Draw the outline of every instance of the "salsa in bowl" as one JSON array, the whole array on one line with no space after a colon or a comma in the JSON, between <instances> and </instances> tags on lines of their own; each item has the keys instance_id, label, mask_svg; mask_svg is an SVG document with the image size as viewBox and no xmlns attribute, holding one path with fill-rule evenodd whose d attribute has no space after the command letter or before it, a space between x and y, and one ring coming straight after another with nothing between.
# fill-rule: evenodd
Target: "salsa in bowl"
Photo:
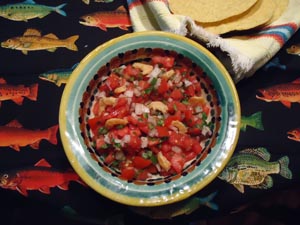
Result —
<instances>
[{"instance_id":1,"label":"salsa in bowl","mask_svg":"<svg viewBox=\"0 0 300 225\"><path fill-rule=\"evenodd\" d=\"M84 58L72 74L65 88L60 109L60 128L63 145L68 158L75 170L89 186L108 198L128 205L145 206L163 205L184 199L201 189L214 179L226 164L234 150L239 132L240 111L238 97L231 78L222 65L209 51L190 39L166 32L140 32L122 36L101 45Z\"/></svg>"}]
</instances>

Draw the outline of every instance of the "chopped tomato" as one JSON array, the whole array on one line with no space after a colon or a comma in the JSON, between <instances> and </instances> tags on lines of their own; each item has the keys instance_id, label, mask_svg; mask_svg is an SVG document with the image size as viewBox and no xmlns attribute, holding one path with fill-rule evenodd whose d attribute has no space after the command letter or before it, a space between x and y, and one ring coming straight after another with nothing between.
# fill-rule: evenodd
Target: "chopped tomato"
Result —
<instances>
[{"instance_id":1,"label":"chopped tomato","mask_svg":"<svg viewBox=\"0 0 300 225\"><path fill-rule=\"evenodd\" d=\"M186 88L185 93L188 94L186 95L190 97L195 96L195 89L194 85L190 85Z\"/></svg>"},{"instance_id":2,"label":"chopped tomato","mask_svg":"<svg viewBox=\"0 0 300 225\"><path fill-rule=\"evenodd\" d=\"M132 135L130 135L130 140L128 144L127 142L128 146L128 147L133 148L131 149L137 150L141 148L141 140L138 136Z\"/></svg>"},{"instance_id":3,"label":"chopped tomato","mask_svg":"<svg viewBox=\"0 0 300 225\"><path fill-rule=\"evenodd\" d=\"M149 175L148 171L144 170L142 171L138 174L136 178L138 179L136 180L142 180L142 181L146 180L149 176Z\"/></svg>"},{"instance_id":4,"label":"chopped tomato","mask_svg":"<svg viewBox=\"0 0 300 225\"><path fill-rule=\"evenodd\" d=\"M161 81L159 86L157 90L159 94L165 94L168 90L168 82L167 78L163 78L165 77L161 78Z\"/></svg>"},{"instance_id":5,"label":"chopped tomato","mask_svg":"<svg viewBox=\"0 0 300 225\"><path fill-rule=\"evenodd\" d=\"M169 140L168 140L171 145L173 146L177 146L187 151L191 149L193 145L193 140L190 136L186 134L182 134L174 132L170 132Z\"/></svg>"},{"instance_id":6,"label":"chopped tomato","mask_svg":"<svg viewBox=\"0 0 300 225\"><path fill-rule=\"evenodd\" d=\"M166 127L169 127L171 125L172 121L178 120L179 121L183 120L181 118L181 113L182 112L178 111L173 115L170 115L170 116L166 118L164 123Z\"/></svg>"},{"instance_id":7,"label":"chopped tomato","mask_svg":"<svg viewBox=\"0 0 300 225\"><path fill-rule=\"evenodd\" d=\"M137 77L141 72L138 68L134 68L131 64L130 64L126 65L126 66L123 71L124 74L129 76L130 78L130 76L135 77Z\"/></svg>"},{"instance_id":8,"label":"chopped tomato","mask_svg":"<svg viewBox=\"0 0 300 225\"><path fill-rule=\"evenodd\" d=\"M114 108L118 108L122 106L126 106L128 103L128 102L127 98L123 97L119 97L121 98L118 98L115 106L114 107Z\"/></svg>"},{"instance_id":9,"label":"chopped tomato","mask_svg":"<svg viewBox=\"0 0 300 225\"><path fill-rule=\"evenodd\" d=\"M169 102L167 106L168 106L168 111L171 113L175 113L173 112L179 111L184 112L186 109L187 111L187 109L186 105L178 101L172 101L170 102Z\"/></svg>"},{"instance_id":10,"label":"chopped tomato","mask_svg":"<svg viewBox=\"0 0 300 225\"><path fill-rule=\"evenodd\" d=\"M161 140L158 138L148 138L148 146L150 147L160 144Z\"/></svg>"},{"instance_id":11,"label":"chopped tomato","mask_svg":"<svg viewBox=\"0 0 300 225\"><path fill-rule=\"evenodd\" d=\"M106 144L104 140L104 138L105 137L101 136L96 139L96 144L95 142L96 145L96 149L102 149Z\"/></svg>"},{"instance_id":12,"label":"chopped tomato","mask_svg":"<svg viewBox=\"0 0 300 225\"><path fill-rule=\"evenodd\" d=\"M202 149L202 147L199 142L195 140L192 147L192 150L197 154L201 153Z\"/></svg>"},{"instance_id":13,"label":"chopped tomato","mask_svg":"<svg viewBox=\"0 0 300 225\"><path fill-rule=\"evenodd\" d=\"M124 137L125 135L129 134L129 130L128 126L124 126L123 128L113 130L113 133L116 133L114 134L120 138Z\"/></svg>"},{"instance_id":14,"label":"chopped tomato","mask_svg":"<svg viewBox=\"0 0 300 225\"><path fill-rule=\"evenodd\" d=\"M174 66L175 58L173 57L165 56L161 56L157 55L152 57L152 62L155 64L161 64L163 67L168 68L168 69L173 67Z\"/></svg>"},{"instance_id":15,"label":"chopped tomato","mask_svg":"<svg viewBox=\"0 0 300 225\"><path fill-rule=\"evenodd\" d=\"M193 110L191 109L188 109L184 110L184 120L187 121L191 121L193 116Z\"/></svg>"},{"instance_id":16,"label":"chopped tomato","mask_svg":"<svg viewBox=\"0 0 300 225\"><path fill-rule=\"evenodd\" d=\"M119 76L113 73L111 74L110 75L105 82L107 86L108 86L110 90L113 90L117 88L118 86L119 88Z\"/></svg>"},{"instance_id":17,"label":"chopped tomato","mask_svg":"<svg viewBox=\"0 0 300 225\"><path fill-rule=\"evenodd\" d=\"M141 90L145 90L145 89L149 88L150 84L148 81L144 80L139 80L138 85L138 86Z\"/></svg>"},{"instance_id":18,"label":"chopped tomato","mask_svg":"<svg viewBox=\"0 0 300 225\"><path fill-rule=\"evenodd\" d=\"M167 127L160 126L156 126L157 134L158 137L165 137L169 136L169 131Z\"/></svg>"},{"instance_id":19,"label":"chopped tomato","mask_svg":"<svg viewBox=\"0 0 300 225\"><path fill-rule=\"evenodd\" d=\"M99 116L97 116L88 120L88 124L90 128L94 133L100 125L101 123L101 117Z\"/></svg>"},{"instance_id":20,"label":"chopped tomato","mask_svg":"<svg viewBox=\"0 0 300 225\"><path fill-rule=\"evenodd\" d=\"M177 172L175 173L180 173L183 169L185 161L185 160L181 154L177 153L175 153L171 158L171 167Z\"/></svg>"},{"instance_id":21,"label":"chopped tomato","mask_svg":"<svg viewBox=\"0 0 300 225\"><path fill-rule=\"evenodd\" d=\"M183 97L183 95L179 89L175 89L171 92L170 97L175 100L179 100L180 101Z\"/></svg>"},{"instance_id":22,"label":"chopped tomato","mask_svg":"<svg viewBox=\"0 0 300 225\"><path fill-rule=\"evenodd\" d=\"M172 150L172 146L168 143L163 143L161 147L161 151L164 152L170 152Z\"/></svg>"},{"instance_id":23,"label":"chopped tomato","mask_svg":"<svg viewBox=\"0 0 300 225\"><path fill-rule=\"evenodd\" d=\"M113 162L115 160L114 153L112 151L105 157L104 162L108 164L109 164Z\"/></svg>"},{"instance_id":24,"label":"chopped tomato","mask_svg":"<svg viewBox=\"0 0 300 225\"><path fill-rule=\"evenodd\" d=\"M99 115L99 107L100 101L98 101L100 100L96 101L92 109L93 114L97 116Z\"/></svg>"},{"instance_id":25,"label":"chopped tomato","mask_svg":"<svg viewBox=\"0 0 300 225\"><path fill-rule=\"evenodd\" d=\"M140 156L135 156L133 159L133 166L138 169L143 169L151 165L152 163L153 162L149 159L146 159Z\"/></svg>"},{"instance_id":26,"label":"chopped tomato","mask_svg":"<svg viewBox=\"0 0 300 225\"><path fill-rule=\"evenodd\" d=\"M125 180L131 180L133 179L135 175L135 171L133 167L124 167L122 168L121 169L121 173L120 178L124 179Z\"/></svg>"}]
</instances>

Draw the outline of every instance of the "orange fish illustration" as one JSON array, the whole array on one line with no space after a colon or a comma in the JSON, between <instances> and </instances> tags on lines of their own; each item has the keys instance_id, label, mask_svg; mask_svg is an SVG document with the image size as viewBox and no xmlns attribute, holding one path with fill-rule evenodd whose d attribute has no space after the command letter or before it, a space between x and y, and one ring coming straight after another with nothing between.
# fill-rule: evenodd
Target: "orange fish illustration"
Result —
<instances>
[{"instance_id":1,"label":"orange fish illustration","mask_svg":"<svg viewBox=\"0 0 300 225\"><path fill-rule=\"evenodd\" d=\"M265 89L260 89L258 90L259 94L255 96L257 97L255 98L268 102L278 101L280 102L284 105L289 108L291 107L291 103L296 103L294 102L300 103L300 78L292 82L275 85Z\"/></svg>"},{"instance_id":2,"label":"orange fish illustration","mask_svg":"<svg viewBox=\"0 0 300 225\"><path fill-rule=\"evenodd\" d=\"M39 148L39 144L42 139L48 140L51 143L55 145L57 144L57 137L56 137L58 129L58 125L53 126L45 130L31 130L23 128L21 124L16 120L14 120L4 126L0 126L0 147L10 147L17 151L20 151L20 147L23 147L29 145L34 149L38 149Z\"/></svg>"},{"instance_id":3,"label":"orange fish illustration","mask_svg":"<svg viewBox=\"0 0 300 225\"><path fill-rule=\"evenodd\" d=\"M61 171L62 170L53 169L51 165L44 159L42 159L35 164L35 165L31 167L13 171L11 171L8 173L2 173L0 176L0 187L6 189L16 190L23 195L27 197L28 195L28 190L37 190L45 194L51 194L50 188L57 187L63 190L69 190L69 181L74 181L86 186L86 185L73 170Z\"/></svg>"},{"instance_id":4,"label":"orange fish illustration","mask_svg":"<svg viewBox=\"0 0 300 225\"><path fill-rule=\"evenodd\" d=\"M288 139L289 139L300 142L300 128L298 127L299 128L295 128L293 129L288 131L287 134Z\"/></svg>"},{"instance_id":5,"label":"orange fish illustration","mask_svg":"<svg viewBox=\"0 0 300 225\"><path fill-rule=\"evenodd\" d=\"M121 6L114 11L101 11L88 14L81 17L79 23L86 26L98 27L103 30L107 32L107 28L112 28L119 27L119 28L124 30L128 30L128 27L132 26L130 19L129 13L127 11L124 6Z\"/></svg>"},{"instance_id":6,"label":"orange fish illustration","mask_svg":"<svg viewBox=\"0 0 300 225\"><path fill-rule=\"evenodd\" d=\"M27 87L24 85L15 85L17 86L7 84L7 82L2 78L0 78L0 105L1 107L1 102L7 100L11 100L15 102L16 104L21 105L22 105L24 98L25 97L26 97L31 100L35 101L37 100L38 88L38 84L32 84L31 86Z\"/></svg>"},{"instance_id":7,"label":"orange fish illustration","mask_svg":"<svg viewBox=\"0 0 300 225\"><path fill-rule=\"evenodd\" d=\"M286 49L286 51L287 53L292 55L296 55L300 56L300 44L298 43L299 44L292 45Z\"/></svg>"},{"instance_id":8,"label":"orange fish illustration","mask_svg":"<svg viewBox=\"0 0 300 225\"><path fill-rule=\"evenodd\" d=\"M1 42L1 47L16 50L20 50L23 54L27 55L28 51L45 50L49 51L50 52L54 52L57 48L62 47L66 48L73 51L78 51L78 47L74 44L79 37L79 35L75 35L65 39L60 39L55 35L51 33L46 35L42 36L40 31L30 28L31 29L27 29L24 33L23 36L13 37L5 41Z\"/></svg>"}]
</instances>

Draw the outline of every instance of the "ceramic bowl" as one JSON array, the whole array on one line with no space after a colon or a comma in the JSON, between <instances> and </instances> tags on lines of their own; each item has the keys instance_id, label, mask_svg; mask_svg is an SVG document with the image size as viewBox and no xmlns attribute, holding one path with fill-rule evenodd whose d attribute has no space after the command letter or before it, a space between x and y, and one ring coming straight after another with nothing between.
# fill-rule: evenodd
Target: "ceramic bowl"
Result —
<instances>
[{"instance_id":1,"label":"ceramic bowl","mask_svg":"<svg viewBox=\"0 0 300 225\"><path fill-rule=\"evenodd\" d=\"M222 64L209 51L199 44L188 38L171 33L156 31L147 31L127 34L111 40L99 46L87 55L78 65L70 77L66 85L62 96L59 115L60 133L64 149L68 159L74 169L87 185L102 195L112 200L123 204L135 206L156 206L168 204L182 200L201 190L218 176L229 160L237 143L240 127L240 108L239 99L232 79ZM198 78L203 90L207 95L207 100L211 106L212 133L206 142L203 150L181 173L170 176L160 177L156 179L142 180L135 179L129 180L120 179L120 172L108 166L94 148L89 127L87 121L91 113L91 106L97 92L98 85L101 81L101 77L108 75L112 69L124 64L144 58L148 58L160 52L167 55L171 55L187 64L195 73L202 71Z\"/></svg>"}]
</instances>

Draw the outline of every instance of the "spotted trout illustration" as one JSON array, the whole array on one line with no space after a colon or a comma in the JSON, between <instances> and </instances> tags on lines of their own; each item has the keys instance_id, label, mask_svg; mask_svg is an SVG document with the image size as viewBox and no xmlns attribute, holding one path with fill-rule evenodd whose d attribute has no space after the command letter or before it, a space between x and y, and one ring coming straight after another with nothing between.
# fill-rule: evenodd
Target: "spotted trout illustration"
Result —
<instances>
[{"instance_id":1,"label":"spotted trout illustration","mask_svg":"<svg viewBox=\"0 0 300 225\"><path fill-rule=\"evenodd\" d=\"M35 101L37 100L38 90L38 84L36 83L31 85L27 87L24 85L13 85L7 84L6 80L2 78L0 78L0 107L2 101L11 100L17 104L22 106L24 98L25 97L33 101Z\"/></svg>"},{"instance_id":2,"label":"spotted trout illustration","mask_svg":"<svg viewBox=\"0 0 300 225\"><path fill-rule=\"evenodd\" d=\"M24 0L26 1L20 3L10 4L0 6L0 16L10 20L17 21L23 21L27 22L30 19L39 18L43 18L48 15L52 12L55 12L63 16L66 16L66 12L61 9L67 4L65 3L55 7L47 6L45 5L37 4L32 0Z\"/></svg>"},{"instance_id":3,"label":"spotted trout illustration","mask_svg":"<svg viewBox=\"0 0 300 225\"><path fill-rule=\"evenodd\" d=\"M39 149L39 144L42 139L46 140L55 145L57 144L57 137L56 137L58 129L58 125L53 126L45 130L31 130L23 128L23 126L16 120L14 120L4 126L0 126L0 147L10 147L16 151L20 151L20 147L23 147L28 145L34 149Z\"/></svg>"},{"instance_id":4,"label":"spotted trout illustration","mask_svg":"<svg viewBox=\"0 0 300 225\"><path fill-rule=\"evenodd\" d=\"M242 193L244 193L244 185L248 185L249 187L254 188L267 189L273 187L273 180L270 174L279 174L283 177L288 179L292 179L292 172L288 169L289 160L288 156L284 156L278 160L273 162L269 161L271 156L266 148L261 147L259 148L250 148L242 150L233 156L222 172L217 176L222 180L224 180L231 184L238 190Z\"/></svg>"},{"instance_id":5,"label":"spotted trout illustration","mask_svg":"<svg viewBox=\"0 0 300 225\"><path fill-rule=\"evenodd\" d=\"M78 47L74 44L79 37L79 35L75 35L70 37L66 39L58 39L58 37L52 33L42 36L40 31L30 28L25 31L25 33L21 36L17 37L13 37L5 41L1 42L1 47L16 50L20 50L23 54L27 55L28 51L45 50L52 52L56 51L57 48L63 47L73 51L78 51Z\"/></svg>"},{"instance_id":6,"label":"spotted trout illustration","mask_svg":"<svg viewBox=\"0 0 300 225\"><path fill-rule=\"evenodd\" d=\"M68 190L70 181L74 181L83 185L86 186L86 185L73 170L69 170L65 171L55 169L44 159L40 159L34 166L17 170L5 172L0 174L0 187L6 189L16 190L21 194L27 197L28 195L28 190L37 190L45 194L51 194L50 188L57 187L62 190Z\"/></svg>"},{"instance_id":7,"label":"spotted trout illustration","mask_svg":"<svg viewBox=\"0 0 300 225\"><path fill-rule=\"evenodd\" d=\"M80 19L79 23L86 26L98 27L104 31L107 31L107 28L113 28L117 27L124 30L128 30L128 27L132 26L130 19L129 14L125 8L124 6L121 6L114 11L101 11L88 14L85 15L80 17Z\"/></svg>"},{"instance_id":8,"label":"spotted trout illustration","mask_svg":"<svg viewBox=\"0 0 300 225\"><path fill-rule=\"evenodd\" d=\"M289 83L285 83L272 86L264 89L260 89L258 90L259 94L255 96L257 97L256 98L267 102L271 102L278 101L282 103L285 106L289 108L291 107L291 103L300 103L300 78L299 78L294 81Z\"/></svg>"}]
</instances>

